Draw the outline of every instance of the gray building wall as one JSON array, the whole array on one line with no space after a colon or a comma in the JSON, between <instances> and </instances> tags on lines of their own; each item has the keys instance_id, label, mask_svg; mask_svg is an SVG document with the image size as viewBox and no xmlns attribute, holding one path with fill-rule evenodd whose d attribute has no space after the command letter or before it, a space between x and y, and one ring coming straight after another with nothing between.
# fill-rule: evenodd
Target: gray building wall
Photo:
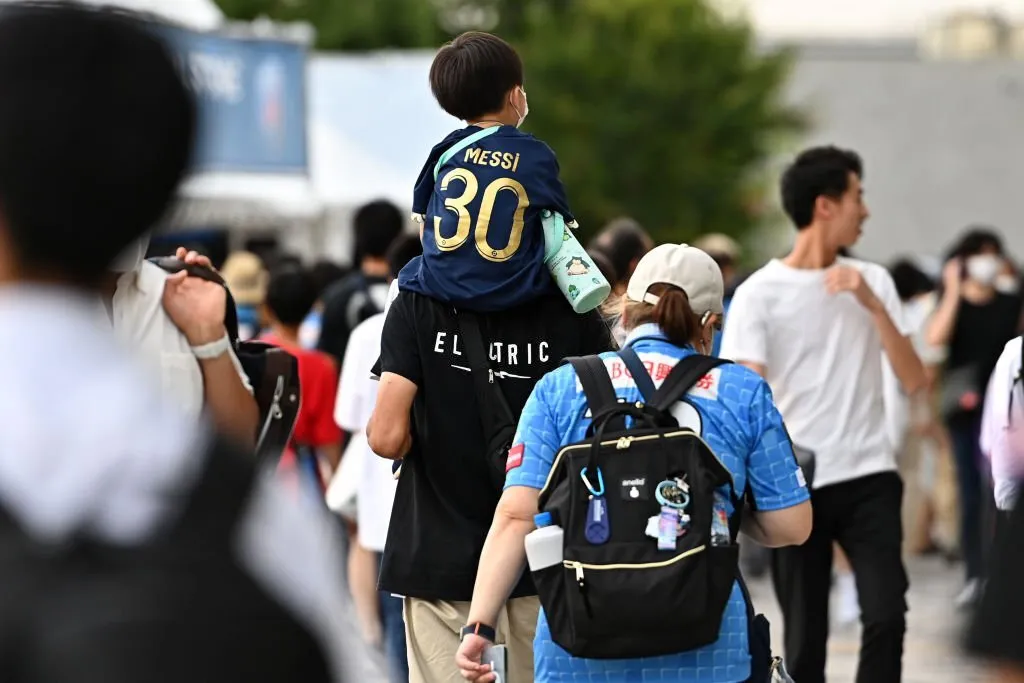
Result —
<instances>
[{"instance_id":1,"label":"gray building wall","mask_svg":"<svg viewBox=\"0 0 1024 683\"><path fill-rule=\"evenodd\" d=\"M857 150L864 156L866 197L872 216L855 251L859 256L884 262L905 253L939 256L968 223L989 223L1003 232L1012 254L1024 260L1024 62L996 61L966 63L917 60L912 44L900 43L855 46L824 43L804 46L795 68L785 97L810 113L813 127L798 146L832 143Z\"/></svg>"}]
</instances>

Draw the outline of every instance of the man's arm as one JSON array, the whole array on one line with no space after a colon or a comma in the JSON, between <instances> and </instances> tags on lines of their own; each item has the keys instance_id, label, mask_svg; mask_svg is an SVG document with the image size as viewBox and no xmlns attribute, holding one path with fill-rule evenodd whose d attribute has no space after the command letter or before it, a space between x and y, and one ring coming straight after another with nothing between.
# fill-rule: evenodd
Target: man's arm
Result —
<instances>
[{"instance_id":1,"label":"man's arm","mask_svg":"<svg viewBox=\"0 0 1024 683\"><path fill-rule=\"evenodd\" d=\"M235 438L240 444L251 448L255 448L259 419L259 413L257 404L249 386L242 376L231 351L216 358L207 360L198 360L203 375L204 389L204 402L219 430ZM189 339L190 345L197 346L202 344ZM222 327L221 337L227 333Z\"/></svg>"},{"instance_id":2,"label":"man's arm","mask_svg":"<svg viewBox=\"0 0 1024 683\"><path fill-rule=\"evenodd\" d=\"M766 327L760 317L761 307L751 299L751 291L745 286L740 286L735 293L726 319L719 353L721 357L732 360L751 369L762 377L766 377L767 339Z\"/></svg>"},{"instance_id":3,"label":"man's arm","mask_svg":"<svg viewBox=\"0 0 1024 683\"><path fill-rule=\"evenodd\" d=\"M224 318L227 304L226 291L223 286L197 277L190 277L184 270L167 277L163 295L163 306L166 313L186 338L193 349L227 339ZM205 404L211 415L217 428L247 446L254 447L258 425L258 408L248 386L243 382L229 347L215 358L197 359L203 375Z\"/></svg>"},{"instance_id":4,"label":"man's arm","mask_svg":"<svg viewBox=\"0 0 1024 683\"><path fill-rule=\"evenodd\" d=\"M943 294L939 305L929 320L926 330L926 340L929 345L941 347L947 345L951 340L955 327L961 300L961 273L962 265L960 259L953 259L946 264L943 271Z\"/></svg>"},{"instance_id":5,"label":"man's arm","mask_svg":"<svg viewBox=\"0 0 1024 683\"><path fill-rule=\"evenodd\" d=\"M394 460L403 458L410 448L412 441L410 422L411 409L417 392L417 385L401 375L385 371L381 377L377 398L373 413L366 428L366 433L370 449L383 458Z\"/></svg>"},{"instance_id":6,"label":"man's arm","mask_svg":"<svg viewBox=\"0 0 1024 683\"><path fill-rule=\"evenodd\" d=\"M927 381L923 365L915 350L911 341L897 326L890 309L898 314L900 304L890 277L886 291L876 293L867 282L859 269L847 266L836 266L828 271L826 278L826 286L829 293L851 292L861 305L871 313L875 326L879 333L884 351L905 393L911 395L925 388Z\"/></svg>"}]
</instances>

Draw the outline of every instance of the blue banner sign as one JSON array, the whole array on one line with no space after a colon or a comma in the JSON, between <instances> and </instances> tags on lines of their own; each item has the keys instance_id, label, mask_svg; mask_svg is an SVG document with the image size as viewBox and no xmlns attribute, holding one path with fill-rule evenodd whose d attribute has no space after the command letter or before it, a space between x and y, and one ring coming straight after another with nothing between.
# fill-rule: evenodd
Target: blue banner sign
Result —
<instances>
[{"instance_id":1,"label":"blue banner sign","mask_svg":"<svg viewBox=\"0 0 1024 683\"><path fill-rule=\"evenodd\" d=\"M195 94L198 102L200 126L194 168L198 171L285 173L304 173L308 172L305 87L306 48L299 43L229 37L210 33L203 33L162 25L157 28L176 53L184 78Z\"/></svg>"}]
</instances>

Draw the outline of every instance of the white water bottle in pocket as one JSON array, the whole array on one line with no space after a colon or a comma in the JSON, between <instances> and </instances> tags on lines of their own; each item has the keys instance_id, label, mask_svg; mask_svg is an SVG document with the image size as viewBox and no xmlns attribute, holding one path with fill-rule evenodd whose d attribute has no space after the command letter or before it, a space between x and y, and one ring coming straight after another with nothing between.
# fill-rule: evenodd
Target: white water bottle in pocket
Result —
<instances>
[{"instance_id":1,"label":"white water bottle in pocket","mask_svg":"<svg viewBox=\"0 0 1024 683\"><path fill-rule=\"evenodd\" d=\"M553 519L551 513L545 512L534 516L535 524L539 527L526 536L525 545L529 567L531 571L538 571L553 566L562 564L563 558L563 549L564 533L561 527L553 524Z\"/></svg>"}]
</instances>

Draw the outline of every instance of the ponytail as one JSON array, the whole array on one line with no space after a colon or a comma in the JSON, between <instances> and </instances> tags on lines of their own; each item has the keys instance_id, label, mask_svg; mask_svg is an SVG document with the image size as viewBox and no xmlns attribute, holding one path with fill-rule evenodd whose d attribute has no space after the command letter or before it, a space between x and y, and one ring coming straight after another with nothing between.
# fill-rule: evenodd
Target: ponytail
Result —
<instances>
[{"instance_id":1,"label":"ponytail","mask_svg":"<svg viewBox=\"0 0 1024 683\"><path fill-rule=\"evenodd\" d=\"M631 328L647 323L656 323L671 343L681 346L693 343L701 332L700 321L691 308L687 295L682 289L668 285L654 285L649 291L660 299L654 307L650 303L626 301L623 313Z\"/></svg>"}]
</instances>

